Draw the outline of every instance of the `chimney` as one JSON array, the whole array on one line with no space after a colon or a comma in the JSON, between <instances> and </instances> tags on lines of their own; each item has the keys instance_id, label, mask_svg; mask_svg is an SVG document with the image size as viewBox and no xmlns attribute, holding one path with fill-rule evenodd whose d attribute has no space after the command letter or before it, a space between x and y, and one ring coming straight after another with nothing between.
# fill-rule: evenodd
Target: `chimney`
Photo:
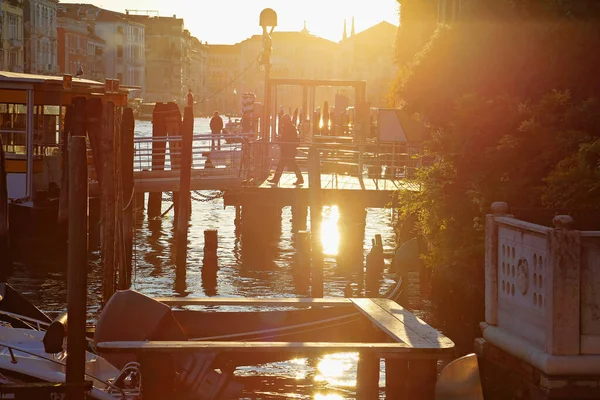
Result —
<instances>
[{"instance_id":1,"label":"chimney","mask_svg":"<svg viewBox=\"0 0 600 400\"><path fill-rule=\"evenodd\" d=\"M347 22L345 18L344 21L344 25L343 36L343 40L347 39Z\"/></svg>"},{"instance_id":2,"label":"chimney","mask_svg":"<svg viewBox=\"0 0 600 400\"><path fill-rule=\"evenodd\" d=\"M354 15L352 18L351 35L352 36L356 35L355 34L355 26Z\"/></svg>"}]
</instances>

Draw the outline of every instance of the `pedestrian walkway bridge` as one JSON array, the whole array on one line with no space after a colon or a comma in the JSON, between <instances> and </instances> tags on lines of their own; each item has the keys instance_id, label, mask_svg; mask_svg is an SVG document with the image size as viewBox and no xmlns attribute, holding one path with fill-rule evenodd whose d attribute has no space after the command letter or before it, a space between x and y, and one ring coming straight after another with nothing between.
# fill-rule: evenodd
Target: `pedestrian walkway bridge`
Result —
<instances>
[{"instance_id":1,"label":"pedestrian walkway bridge","mask_svg":"<svg viewBox=\"0 0 600 400\"><path fill-rule=\"evenodd\" d=\"M305 185L294 186L295 178L293 174L284 173L278 185L271 185L266 180L277 165L279 158L279 144L254 141L246 135L221 135L201 134L194 136L192 152L191 190L219 190L225 192L225 205L237 205L244 201L264 201L286 205L307 203L309 190L307 171L308 152L310 147L319 149L323 204L334 203L341 197L351 192L354 199L368 207L384 207L391 202L393 193L399 190L420 190L411 179L422 163L418 147L404 144L371 142L359 144L337 138L320 137L312 143L298 142L297 161L303 173ZM171 192L179 190L181 146L181 136L167 137L135 138L134 163L135 192Z\"/></svg>"}]
</instances>

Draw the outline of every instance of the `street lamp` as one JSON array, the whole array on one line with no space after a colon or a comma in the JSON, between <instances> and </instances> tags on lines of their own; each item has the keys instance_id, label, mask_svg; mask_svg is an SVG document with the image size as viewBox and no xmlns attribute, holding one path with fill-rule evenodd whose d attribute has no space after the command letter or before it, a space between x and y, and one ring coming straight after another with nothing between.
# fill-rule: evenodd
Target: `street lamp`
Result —
<instances>
[{"instance_id":1,"label":"street lamp","mask_svg":"<svg viewBox=\"0 0 600 400\"><path fill-rule=\"evenodd\" d=\"M270 81L270 60L272 48L272 40L270 36L277 25L277 14L272 8L266 8L260 13L259 24L263 29L263 50L260 56L260 64L265 66L265 87L263 113L261 134L264 141L270 141L270 98L271 94Z\"/></svg>"}]
</instances>

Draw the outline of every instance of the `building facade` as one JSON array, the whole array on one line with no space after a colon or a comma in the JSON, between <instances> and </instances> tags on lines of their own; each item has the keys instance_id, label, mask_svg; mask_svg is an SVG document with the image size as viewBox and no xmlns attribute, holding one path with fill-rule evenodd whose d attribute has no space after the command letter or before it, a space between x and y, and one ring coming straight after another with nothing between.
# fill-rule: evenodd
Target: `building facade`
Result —
<instances>
[{"instance_id":1,"label":"building facade","mask_svg":"<svg viewBox=\"0 0 600 400\"><path fill-rule=\"evenodd\" d=\"M144 101L149 102L168 102L173 101L181 105L184 101L187 90L184 84L184 73L189 70L189 49L184 32L184 23L182 18L170 17L162 17L143 15L127 15L128 20L145 25L145 54L146 76L144 91Z\"/></svg>"},{"instance_id":2,"label":"building facade","mask_svg":"<svg viewBox=\"0 0 600 400\"><path fill-rule=\"evenodd\" d=\"M225 114L236 115L241 113L241 97L243 84L250 75L245 74L244 79L232 84L240 72L240 67L241 47L239 43L234 45L208 45L208 83L207 83L208 95L206 106L209 112L216 111Z\"/></svg>"},{"instance_id":3,"label":"building facade","mask_svg":"<svg viewBox=\"0 0 600 400\"><path fill-rule=\"evenodd\" d=\"M85 72L84 69L87 59L88 25L86 22L64 16L59 12L57 20L58 58L58 72L69 74L76 76L79 70L81 76Z\"/></svg>"},{"instance_id":4,"label":"building facade","mask_svg":"<svg viewBox=\"0 0 600 400\"><path fill-rule=\"evenodd\" d=\"M396 74L394 55L396 38L399 28L385 21L356 34L352 33L347 38L342 40L339 45L339 53L338 76L342 79L367 81L367 99L373 107L385 107L390 86Z\"/></svg>"},{"instance_id":5,"label":"building facade","mask_svg":"<svg viewBox=\"0 0 600 400\"><path fill-rule=\"evenodd\" d=\"M0 15L0 70L6 70L14 72L24 72L24 20L23 15L24 11L22 2L18 0L1 0Z\"/></svg>"},{"instance_id":6,"label":"building facade","mask_svg":"<svg viewBox=\"0 0 600 400\"><path fill-rule=\"evenodd\" d=\"M194 94L196 103L195 107L195 111L206 115L211 110L208 110L205 100L209 94L208 91L208 81L207 77L208 73L208 46L204 44L198 39L192 36L190 39L190 53L189 73L186 74L185 83L186 87L190 88Z\"/></svg>"},{"instance_id":7,"label":"building facade","mask_svg":"<svg viewBox=\"0 0 600 400\"><path fill-rule=\"evenodd\" d=\"M58 0L25 0L24 5L24 28L25 50L25 61L24 66L25 72L36 74L40 74L53 75L58 73L58 54L57 31L57 10Z\"/></svg>"},{"instance_id":8,"label":"building facade","mask_svg":"<svg viewBox=\"0 0 600 400\"><path fill-rule=\"evenodd\" d=\"M121 85L128 86L138 86L142 89L130 92L130 98L143 98L146 82L145 25L139 22L131 20L126 14L100 9L95 18L95 32L98 37L105 41L105 49L101 52L105 62L105 74L106 78L119 80Z\"/></svg>"},{"instance_id":9,"label":"building facade","mask_svg":"<svg viewBox=\"0 0 600 400\"><path fill-rule=\"evenodd\" d=\"M106 45L106 42L95 34L95 25L94 18L90 18L85 10L78 9L74 7L64 7L59 5L57 22L58 26L57 30L58 36L58 64L60 73L67 73L75 76L79 75L87 79L102 81L105 79L105 63L103 58Z\"/></svg>"}]
</instances>

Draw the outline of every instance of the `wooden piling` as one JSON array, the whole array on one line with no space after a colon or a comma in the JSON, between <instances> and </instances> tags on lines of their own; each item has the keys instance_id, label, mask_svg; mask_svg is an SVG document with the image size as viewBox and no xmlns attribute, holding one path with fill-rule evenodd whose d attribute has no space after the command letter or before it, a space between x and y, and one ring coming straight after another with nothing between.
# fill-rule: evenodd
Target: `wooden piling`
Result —
<instances>
[{"instance_id":1,"label":"wooden piling","mask_svg":"<svg viewBox=\"0 0 600 400\"><path fill-rule=\"evenodd\" d=\"M69 198L68 261L67 302L68 318L67 343L66 382L83 384L85 377L86 347L87 349L86 327L87 273L87 252L88 246L87 231L88 192L86 138L82 136L74 136L70 139L69 150L70 155L69 184ZM81 391L70 393L69 399L85 399L85 392L82 385Z\"/></svg>"},{"instance_id":2,"label":"wooden piling","mask_svg":"<svg viewBox=\"0 0 600 400\"><path fill-rule=\"evenodd\" d=\"M0 136L0 281L4 282L8 275L11 265L9 234L9 214L8 193L6 172L6 165L5 154L1 134Z\"/></svg>"},{"instance_id":3,"label":"wooden piling","mask_svg":"<svg viewBox=\"0 0 600 400\"><path fill-rule=\"evenodd\" d=\"M241 206L240 205L236 205L235 208L235 215L234 224L237 231L241 226L242 222Z\"/></svg>"},{"instance_id":4,"label":"wooden piling","mask_svg":"<svg viewBox=\"0 0 600 400\"><path fill-rule=\"evenodd\" d=\"M102 123L102 140L103 182L101 194L103 233L102 252L103 276L103 303L107 302L115 291L115 223L116 219L115 190L114 148L115 128L114 120L115 108L114 103L110 101L104 105Z\"/></svg>"},{"instance_id":5,"label":"wooden piling","mask_svg":"<svg viewBox=\"0 0 600 400\"><path fill-rule=\"evenodd\" d=\"M143 192L138 192L134 195L135 197L134 202L135 212L141 213L142 215L145 208L145 193Z\"/></svg>"},{"instance_id":6,"label":"wooden piling","mask_svg":"<svg viewBox=\"0 0 600 400\"><path fill-rule=\"evenodd\" d=\"M153 120L152 135L153 139L166 136L165 125L165 111L166 105L162 103L156 103L153 113ZM152 171L164 170L166 142L162 141L153 141L152 146ZM150 192L148 200L148 214L149 220L161 216L162 197L162 193L158 192Z\"/></svg>"},{"instance_id":7,"label":"wooden piling","mask_svg":"<svg viewBox=\"0 0 600 400\"><path fill-rule=\"evenodd\" d=\"M134 145L134 136L135 120L132 108L125 108L122 116L121 133L121 172L122 186L124 205L122 210L123 214L123 234L125 258L123 283L119 288L126 289L131 286L132 266L133 240L133 227L134 197L134 173L133 169Z\"/></svg>"},{"instance_id":8,"label":"wooden piling","mask_svg":"<svg viewBox=\"0 0 600 400\"><path fill-rule=\"evenodd\" d=\"M321 187L320 162L320 150L313 146L309 150L308 161L309 183L310 210L311 232L311 254L312 270L311 293L312 297L323 297L323 252L321 238L322 212Z\"/></svg>"},{"instance_id":9,"label":"wooden piling","mask_svg":"<svg viewBox=\"0 0 600 400\"><path fill-rule=\"evenodd\" d=\"M378 394L379 390L380 359L375 354L368 352L360 352L359 357L357 371L357 400L367 400L379 398Z\"/></svg>"},{"instance_id":10,"label":"wooden piling","mask_svg":"<svg viewBox=\"0 0 600 400\"><path fill-rule=\"evenodd\" d=\"M73 128L73 122L74 106L70 105L66 107L64 126L61 136L61 140L62 144L61 148L62 158L61 167L62 171L61 184L61 191L59 201L58 219L57 221L59 234L64 241L63 243L67 243L68 229L68 216L69 212L68 195L69 169L68 157L69 155L69 142Z\"/></svg>"},{"instance_id":11,"label":"wooden piling","mask_svg":"<svg viewBox=\"0 0 600 400\"><path fill-rule=\"evenodd\" d=\"M218 230L204 230L204 250L203 257L202 280L202 285L207 296L215 296L217 288L218 258L217 254L218 248Z\"/></svg>"},{"instance_id":12,"label":"wooden piling","mask_svg":"<svg viewBox=\"0 0 600 400\"><path fill-rule=\"evenodd\" d=\"M406 387L409 376L408 369L408 361L400 358L385 358L385 370L386 392L386 398L394 399L399 398L406 398Z\"/></svg>"},{"instance_id":13,"label":"wooden piling","mask_svg":"<svg viewBox=\"0 0 600 400\"><path fill-rule=\"evenodd\" d=\"M102 124L103 108L103 104L101 99L97 97L93 97L87 100L86 109L87 107L87 131L91 149L96 177L99 187L102 188L103 178L103 173L102 146L103 128Z\"/></svg>"},{"instance_id":14,"label":"wooden piling","mask_svg":"<svg viewBox=\"0 0 600 400\"><path fill-rule=\"evenodd\" d=\"M296 253L296 258L293 271L295 284L296 288L299 293L303 293L310 287L311 267L311 239L310 232L302 230L295 233Z\"/></svg>"},{"instance_id":15,"label":"wooden piling","mask_svg":"<svg viewBox=\"0 0 600 400\"><path fill-rule=\"evenodd\" d=\"M193 132L194 121L193 118L193 107L187 106L184 110L183 126L182 133L182 149L179 194L179 207L177 224L176 239L177 247L176 262L177 266L185 268L187 252L188 223L190 215L190 196L191 174L192 154Z\"/></svg>"}]
</instances>

